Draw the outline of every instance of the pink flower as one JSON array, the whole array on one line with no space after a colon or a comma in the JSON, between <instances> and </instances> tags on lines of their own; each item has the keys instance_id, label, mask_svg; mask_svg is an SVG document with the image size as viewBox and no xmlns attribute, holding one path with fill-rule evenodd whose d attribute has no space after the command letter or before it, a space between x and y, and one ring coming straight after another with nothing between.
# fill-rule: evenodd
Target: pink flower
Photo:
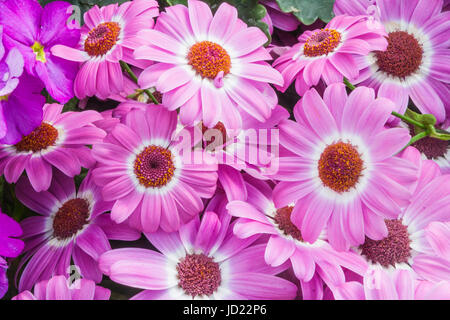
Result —
<instances>
[{"instance_id":1,"label":"pink flower","mask_svg":"<svg viewBox=\"0 0 450 320\"><path fill-rule=\"evenodd\" d=\"M132 298L141 300L154 299L214 299L218 300L233 299L291 299L295 297L297 288L294 284L275 275L285 270L285 266L274 268L267 265L264 260L264 251L265 245L250 245L258 238L254 236L247 239L239 239L233 235L233 224L230 225L231 216L225 211L226 199L222 194L212 199L201 220L197 217L180 228L179 232L167 233L159 231L151 234L146 234L147 238L160 252L137 248L126 248L109 251L100 257L99 265L103 272L115 282L144 290ZM216 210L217 214L210 210Z\"/></svg>"},{"instance_id":2,"label":"pink flower","mask_svg":"<svg viewBox=\"0 0 450 320\"><path fill-rule=\"evenodd\" d=\"M273 65L283 76L285 85L277 87L283 92L288 88L295 79L295 88L298 94L302 96L310 87L318 84L320 79L324 80L327 85L334 83L343 82L343 76L351 80L358 77L360 69L357 58L364 56L375 50L385 50L387 45L384 28L376 25L369 27L367 17L358 16L353 17L341 15L334 18L327 24L325 28L312 31L306 31L298 38L299 42L280 56Z\"/></svg>"},{"instance_id":3,"label":"pink flower","mask_svg":"<svg viewBox=\"0 0 450 320\"><path fill-rule=\"evenodd\" d=\"M388 234L380 239L371 239L366 237L364 243L352 250L359 253L359 258L365 261L367 268L372 267L390 270L406 269L413 271L418 279L438 282L442 280L450 281L450 261L441 255L446 248L440 244L437 250L437 243L444 243L449 240L446 234L428 233L434 231L433 225L431 230L426 228L432 223L450 221L450 175L442 175L437 164L430 160L422 160L419 152L410 146L402 153L401 157L413 163L419 170L418 181L409 187L412 192L410 204L404 208L400 209L398 217L389 217L383 222Z\"/></svg>"},{"instance_id":4,"label":"pink flower","mask_svg":"<svg viewBox=\"0 0 450 320\"><path fill-rule=\"evenodd\" d=\"M134 241L140 237L140 233L124 225L118 225L111 221L109 214L102 214L111 209L112 204L104 201L101 196L99 188L94 184L90 172L86 177L76 192L74 180L55 170L52 179L52 183L48 191L36 192L25 177L19 179L16 189L17 198L27 207L40 215L24 219L21 223L24 232L23 236L26 246L19 270L27 263L20 278L19 291L30 290L34 284L40 281L49 279L54 275L68 275L71 258L83 277L99 283L103 276L97 266L97 259L102 253L111 249L109 239Z\"/></svg>"},{"instance_id":5,"label":"pink flower","mask_svg":"<svg viewBox=\"0 0 450 320\"><path fill-rule=\"evenodd\" d=\"M139 34L148 40L151 44L137 49L134 54L134 58L159 62L144 70L139 78L139 83L142 88L156 87L163 95L163 102L171 111L180 108L180 119L182 124L192 126L202 120L205 126L211 128L220 120L228 130L242 127L241 112L247 113L262 122L269 118L272 110L276 104L266 99L265 91L275 94L269 83L283 85L283 79L279 73L263 60L271 60L269 52L262 46L267 42L267 38L261 30L255 27L247 27L237 16L237 10L224 2L218 9L214 16L206 3L200 1L188 0L188 7L177 5L166 8L166 12L159 17L154 30L144 30Z\"/></svg>"},{"instance_id":6,"label":"pink flower","mask_svg":"<svg viewBox=\"0 0 450 320\"><path fill-rule=\"evenodd\" d=\"M308 90L294 108L294 115L297 122L284 121L279 124L281 145L289 150L293 155L280 157L279 171L271 177L281 181L274 189L274 202L277 209L296 203L290 219L300 229L303 239L307 242L314 243L324 228L328 229L328 239L333 247L342 250L352 245L362 244L366 235L373 239L381 239L387 235L384 219L395 219L409 202L411 194L405 186L417 180L417 171L413 164L406 160L394 156L409 142L410 136L407 129L401 128L386 129L384 126L394 105L391 101L384 98L376 98L373 89L360 87L351 92L348 98L344 84L334 84L326 87L323 100L314 89Z\"/></svg>"},{"instance_id":7,"label":"pink flower","mask_svg":"<svg viewBox=\"0 0 450 320\"><path fill-rule=\"evenodd\" d=\"M85 24L81 30L81 41L77 49L61 45L54 45L51 50L53 54L62 58L83 63L76 77L74 87L75 95L80 99L90 96L96 95L100 98L105 99L112 94L119 94L123 90L124 79L119 60L136 65L146 66L134 61L132 51L146 42L137 38L138 30L152 28L154 24L153 18L158 16L158 3L153 0L136 0L131 2L126 2L121 5L113 4L99 8L95 6L86 13L84 17Z\"/></svg>"},{"instance_id":8,"label":"pink flower","mask_svg":"<svg viewBox=\"0 0 450 320\"><path fill-rule=\"evenodd\" d=\"M413 272L406 270L396 270L392 272L388 272L380 269L370 269L366 274L362 283L355 281L348 282L335 289L333 293L337 300L450 300L450 281L442 281L435 283L429 281L417 280Z\"/></svg>"},{"instance_id":9,"label":"pink flower","mask_svg":"<svg viewBox=\"0 0 450 320\"><path fill-rule=\"evenodd\" d=\"M12 300L109 300L111 294L110 290L96 285L94 281L83 279L76 279L73 284L68 283L71 282L63 276L55 276L48 280L42 281L36 284L34 288L34 294L27 290L12 298Z\"/></svg>"},{"instance_id":10,"label":"pink flower","mask_svg":"<svg viewBox=\"0 0 450 320\"><path fill-rule=\"evenodd\" d=\"M29 134L25 136L15 145L0 145L0 166L6 180L10 183L16 183L23 171L27 171L27 177L36 192L47 190L52 180L52 167L57 168L65 174L72 177L80 173L81 167L90 168L95 162L90 154L90 150L86 145L101 141L105 135L104 131L92 125L92 122L102 119L101 115L96 111L70 112L61 113L64 106L58 104L46 104L43 110L43 122Z\"/></svg>"},{"instance_id":11,"label":"pink flower","mask_svg":"<svg viewBox=\"0 0 450 320\"><path fill-rule=\"evenodd\" d=\"M300 230L292 223L291 218L294 207L290 206L276 209L272 199L272 190L266 182L247 178L246 187L248 195L247 201L232 201L226 206L230 214L236 217L240 217L234 225L234 234L240 238L247 238L252 236L266 234L270 236L265 248L265 262L275 268L290 260L295 276L300 280L301 287L307 287L310 281L318 281L312 278L317 274L330 288L346 282L341 265L351 268L360 273L365 271L365 264L353 258L354 253L346 252L337 252L328 244L325 233L322 233L314 243L309 243L304 241Z\"/></svg>"},{"instance_id":12,"label":"pink flower","mask_svg":"<svg viewBox=\"0 0 450 320\"><path fill-rule=\"evenodd\" d=\"M407 106L410 98L422 113L431 113L436 117L439 123L446 119L446 110L450 111L450 106L448 102L450 77L450 54L448 36L450 29L448 22L450 16L450 12L441 12L443 0L400 0L396 1L384 0L376 0L377 17L386 28L388 44L386 51L377 51L358 58L358 64L361 71L359 78L353 82L374 88L379 95L391 99L398 107L398 112L403 113ZM342 9L347 10L351 6L360 10L358 14L366 14L367 6L354 6L354 0L338 0Z\"/></svg>"},{"instance_id":13,"label":"pink flower","mask_svg":"<svg viewBox=\"0 0 450 320\"><path fill-rule=\"evenodd\" d=\"M146 232L155 232L159 227L168 232L178 230L181 224L190 220L195 215L202 211L203 205L202 198L209 198L215 193L217 178L217 163L211 156L201 151L191 151L192 147L184 138L176 135L177 123L177 113L168 111L165 107L152 105L145 110L134 109L128 113L122 123L117 124L112 131L108 134L103 143L98 143L93 146L93 156L98 162L97 168L93 170L94 179L101 188L104 199L108 201L115 201L111 213L112 219L118 223L127 220L133 227Z\"/></svg>"}]
</instances>

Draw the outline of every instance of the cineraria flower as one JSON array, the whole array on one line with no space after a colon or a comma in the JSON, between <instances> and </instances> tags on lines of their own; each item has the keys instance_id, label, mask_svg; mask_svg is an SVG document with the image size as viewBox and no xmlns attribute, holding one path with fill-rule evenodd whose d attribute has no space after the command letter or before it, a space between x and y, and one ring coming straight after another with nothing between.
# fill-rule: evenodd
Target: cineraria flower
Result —
<instances>
[{"instance_id":1,"label":"cineraria flower","mask_svg":"<svg viewBox=\"0 0 450 320\"><path fill-rule=\"evenodd\" d=\"M450 93L448 85L450 81L450 54L448 36L450 29L448 12L441 12L443 0L400 0L396 1L386 0L377 0L376 4L379 11L379 19L386 29L388 45L386 50L376 51L364 56L360 57L358 63L361 70L360 77L354 82L377 89L379 95L389 98L399 106L398 112L403 113L407 106L410 97L422 113L434 114L439 123L445 120L446 112L445 108L449 109L448 97ZM352 6L355 10L354 0L339 0L340 5L343 9ZM358 14L366 14L368 3L366 7L358 6L361 10Z\"/></svg>"},{"instance_id":2,"label":"cineraria flower","mask_svg":"<svg viewBox=\"0 0 450 320\"><path fill-rule=\"evenodd\" d=\"M359 16L353 17L341 15L334 18L322 29L311 31L306 31L298 38L299 42L280 56L273 65L284 77L284 86L278 86L283 93L295 79L295 88L298 94L302 96L311 86L317 85L322 77L327 85L334 83L343 82L343 76L351 80L357 78L360 69L355 58L366 55L373 50L385 50L387 45L384 29L375 23L369 25L366 17Z\"/></svg>"},{"instance_id":3,"label":"cineraria flower","mask_svg":"<svg viewBox=\"0 0 450 320\"><path fill-rule=\"evenodd\" d=\"M365 265L356 259L350 259L355 253L343 252L336 252L326 241L325 233L322 233L314 243L308 243L303 240L301 232L291 221L291 217L294 207L292 206L276 209L272 199L272 190L266 182L247 178L253 183L246 182L246 188L248 195L246 201L232 201L226 206L230 214L236 217L240 217L234 225L234 234L240 238L247 238L251 236L265 234L270 236L265 248L265 262L275 268L290 260L295 275L300 281L301 287L308 286L316 272L329 287L337 286L346 281L341 265L351 268L360 273L365 271ZM302 210L301 205L295 210Z\"/></svg>"},{"instance_id":4,"label":"cineraria flower","mask_svg":"<svg viewBox=\"0 0 450 320\"><path fill-rule=\"evenodd\" d=\"M428 241L426 229L431 222L443 222L450 221L450 175L441 175L438 165L431 160L421 160L420 153L415 149L411 147L402 152L402 158L406 159L415 165L419 170L419 178L413 188L411 202L407 207L399 211L398 217L389 217L384 222L388 232L386 236L381 239L375 240L366 237L364 243L354 249L368 265L386 269L412 269L423 279L431 281L450 280L450 263L438 255Z\"/></svg>"},{"instance_id":5,"label":"cineraria flower","mask_svg":"<svg viewBox=\"0 0 450 320\"><path fill-rule=\"evenodd\" d=\"M267 12L266 16L261 20L269 25L269 30L272 35L273 31L273 27L277 28L284 31L295 31L300 24L300 22L293 14L285 13L281 10L276 1L270 0L263 0L259 1L266 7Z\"/></svg>"},{"instance_id":6,"label":"cineraria flower","mask_svg":"<svg viewBox=\"0 0 450 320\"><path fill-rule=\"evenodd\" d=\"M123 240L132 241L140 238L140 233L124 225L117 225L111 221L109 214L102 214L111 209L112 204L103 200L99 189L94 183L90 172L85 178L76 192L74 180L55 169L49 191L35 192L25 177L20 178L16 187L16 196L23 204L40 215L24 219L21 223L24 233L23 237L26 243L25 254L18 269L18 273L27 262L20 279L19 290L30 290L34 284L40 281L49 279L54 275L65 275L69 273L68 269L72 259L82 276L98 283L102 278L102 274L98 268L97 259L102 253L111 249L109 240Z\"/></svg>"},{"instance_id":7,"label":"cineraria flower","mask_svg":"<svg viewBox=\"0 0 450 320\"><path fill-rule=\"evenodd\" d=\"M256 236L245 239L240 239L233 235L233 225L229 225L231 218L225 210L226 198L222 195L217 195L211 202L207 208L201 220L197 217L180 228L179 232L167 233L160 231L145 236L160 252L145 249L135 248L116 249L103 254L100 258L99 263L101 270L115 282L144 290L132 298L141 300L154 299L177 299L181 300L196 299L211 299L218 300L235 299L239 300L248 299L293 299L296 295L297 287L292 283L275 275L285 270L285 266L274 268L267 265L264 260L264 245L250 245L256 240ZM213 213L211 209L216 209L219 213Z\"/></svg>"},{"instance_id":8,"label":"cineraria flower","mask_svg":"<svg viewBox=\"0 0 450 320\"><path fill-rule=\"evenodd\" d=\"M16 221L0 211L0 299L2 298L8 289L8 280L6 274L7 264L3 257L7 257L11 258L16 257L21 253L24 247L24 243L20 240L14 238L20 237L22 234L22 230L20 226Z\"/></svg>"},{"instance_id":9,"label":"cineraria flower","mask_svg":"<svg viewBox=\"0 0 450 320\"><path fill-rule=\"evenodd\" d=\"M402 208L409 203L410 193L406 186L417 180L417 171L413 164L406 160L394 156L410 141L409 131L404 128L385 128L384 126L394 106L390 100L383 98L376 98L373 89L360 87L351 92L348 98L344 84L334 84L326 87L323 100L314 89L307 91L294 109L294 115L297 122L284 121L279 124L281 145L293 152L294 156L280 156L278 173L271 176L275 179L283 181L275 186L273 198L276 208L282 208L296 202L290 219L300 230L304 240L311 243L315 242L324 228L328 225L328 239L332 246L340 250L347 248L349 244L355 245L362 244L366 235L373 239L381 239L387 235L384 218L394 219L398 217Z\"/></svg>"},{"instance_id":10,"label":"cineraria flower","mask_svg":"<svg viewBox=\"0 0 450 320\"><path fill-rule=\"evenodd\" d=\"M209 198L215 193L217 178L217 163L212 157L200 150L191 151L191 144L175 134L177 127L177 112L169 111L164 106L150 106L146 110L132 109L126 116L123 123L116 124L113 130L108 134L103 143L96 143L93 147L93 156L98 162L97 168L93 170L95 181L102 189L102 193L105 200L115 202L110 215L118 224L128 219L130 224L140 230L147 232L155 232L159 227L168 232L178 230L181 224L190 220L203 209L202 198Z\"/></svg>"},{"instance_id":11,"label":"cineraria flower","mask_svg":"<svg viewBox=\"0 0 450 320\"><path fill-rule=\"evenodd\" d=\"M227 128L237 129L242 126L240 111L245 112L262 122L269 118L272 110L276 104L266 99L265 95L275 94L269 83L283 85L283 79L279 73L263 60L271 60L270 52L262 46L268 39L258 27L247 27L237 16L237 9L225 3L221 4L214 16L206 3L200 1L188 0L188 7L182 5L168 6L158 19L154 30L143 30L139 34L151 44L137 49L134 54L135 58L159 62L144 70L139 78L140 88L156 87L163 95L163 104L171 110L180 109L180 119L182 124L192 126L202 120L205 127L212 128L220 119Z\"/></svg>"},{"instance_id":12,"label":"cineraria flower","mask_svg":"<svg viewBox=\"0 0 450 320\"><path fill-rule=\"evenodd\" d=\"M109 300L111 294L110 290L96 285L94 281L85 279L77 279L71 285L69 279L61 275L52 277L50 280L41 281L34 286L34 293L27 290L22 292L16 296L11 299L13 300Z\"/></svg>"},{"instance_id":13,"label":"cineraria flower","mask_svg":"<svg viewBox=\"0 0 450 320\"><path fill-rule=\"evenodd\" d=\"M61 1L50 2L43 9L37 0L23 0L17 1L1 0L0 21L4 28L4 39L6 46L10 48L15 47L22 53L25 61L25 67L29 74L42 80L49 94L57 101L65 103L73 97L73 83L78 67L77 63L66 61L51 54L50 50L53 45L59 44L71 47L76 45L79 40L80 34L79 27L69 23L72 10L71 4Z\"/></svg>"},{"instance_id":14,"label":"cineraria flower","mask_svg":"<svg viewBox=\"0 0 450 320\"><path fill-rule=\"evenodd\" d=\"M124 88L124 78L119 61L122 60L128 63L135 64L132 53L135 48L144 44L144 40L138 39L136 35L139 30L152 28L154 24L153 18L158 16L158 3L153 0L136 0L126 2L120 5L113 4L100 8L96 5L84 14L85 25L81 28L81 39L78 47L74 46L58 45L52 47L52 54L68 60L83 62L76 77L74 87L75 94L79 99L95 95L102 99L106 99L112 94L119 94Z\"/></svg>"},{"instance_id":15,"label":"cineraria flower","mask_svg":"<svg viewBox=\"0 0 450 320\"><path fill-rule=\"evenodd\" d=\"M91 110L80 112L68 112L62 113L63 106L59 104L45 104L44 109L43 121L32 132L25 136L18 142L12 145L0 145L0 163L1 171L9 183L15 183L19 178L24 170L33 187L37 192L47 190L52 180L52 167L56 167L65 174L72 177L80 173L81 167L90 168L95 162L91 155L91 151L86 145L102 141L105 135L104 131L94 126L92 122L103 118L98 112Z\"/></svg>"},{"instance_id":16,"label":"cineraria flower","mask_svg":"<svg viewBox=\"0 0 450 320\"><path fill-rule=\"evenodd\" d=\"M450 281L440 281L436 283L422 280L417 280L413 272L401 269L390 272L380 269L369 269L365 275L362 283L355 281L348 282L333 290L334 297L338 300L450 300Z\"/></svg>"}]
</instances>

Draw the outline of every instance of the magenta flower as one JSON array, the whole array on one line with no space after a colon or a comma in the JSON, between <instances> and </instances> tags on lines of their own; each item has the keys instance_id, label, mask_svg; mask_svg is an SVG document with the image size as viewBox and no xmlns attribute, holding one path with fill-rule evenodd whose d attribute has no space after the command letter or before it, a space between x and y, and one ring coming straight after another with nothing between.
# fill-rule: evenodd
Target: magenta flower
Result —
<instances>
[{"instance_id":1,"label":"magenta flower","mask_svg":"<svg viewBox=\"0 0 450 320\"><path fill-rule=\"evenodd\" d=\"M12 258L17 257L22 251L24 247L24 243L20 240L15 238L22 236L22 230L18 222L6 215L0 212L0 300L8 290L8 280L6 274L7 264L3 257L7 257Z\"/></svg>"},{"instance_id":2,"label":"magenta flower","mask_svg":"<svg viewBox=\"0 0 450 320\"><path fill-rule=\"evenodd\" d=\"M85 25L81 28L81 41L78 46L56 45L52 47L52 53L60 58L83 63L76 77L74 86L75 94L79 99L95 95L102 99L107 99L110 95L120 93L124 87L124 78L119 61L121 60L134 65L142 65L133 59L133 50L147 42L137 37L138 30L153 28L154 23L153 18L159 15L157 2L153 0L136 0L119 5L113 4L100 8L96 5L84 14ZM147 63L141 66L148 66Z\"/></svg>"},{"instance_id":3,"label":"magenta flower","mask_svg":"<svg viewBox=\"0 0 450 320\"><path fill-rule=\"evenodd\" d=\"M140 233L124 225L117 225L111 221L109 214L102 214L111 209L112 204L104 201L101 196L100 189L93 183L91 173L88 174L76 192L74 180L55 170L49 191L35 192L26 177L19 179L16 189L17 198L27 207L40 215L27 218L21 222L24 233L23 237L26 243L25 254L18 269L19 271L26 265L20 278L19 291L30 290L34 284L40 281L49 279L54 275L65 275L69 273L68 269L72 259L83 277L100 283L102 275L97 265L97 259L102 253L111 249L109 240L119 240L132 241L140 238Z\"/></svg>"},{"instance_id":4,"label":"magenta flower","mask_svg":"<svg viewBox=\"0 0 450 320\"><path fill-rule=\"evenodd\" d=\"M413 272L406 270L397 270L390 272L378 269L370 269L366 274L362 283L355 281L351 281L344 284L337 288L333 291L334 297L338 300L450 300L450 281L429 282L429 281L417 280Z\"/></svg>"},{"instance_id":5,"label":"magenta flower","mask_svg":"<svg viewBox=\"0 0 450 320\"><path fill-rule=\"evenodd\" d=\"M23 70L24 62L22 55L18 49L14 48L6 51L3 44L4 40L3 26L0 25L0 143L15 143L19 141L23 135L29 134L39 124L42 119L42 107L45 103L45 99L40 93L43 87L40 81L31 77Z\"/></svg>"},{"instance_id":6,"label":"magenta flower","mask_svg":"<svg viewBox=\"0 0 450 320\"><path fill-rule=\"evenodd\" d=\"M39 126L14 145L0 145L0 166L6 180L10 183L16 183L23 171L27 171L27 176L33 187L37 192L47 190L52 180L52 167L59 169L65 174L72 177L80 173L81 167L89 168L93 166L95 162L91 155L91 151L86 145L102 141L105 135L104 131L94 126L92 122L102 119L101 115L96 111L70 112L61 113L63 106L58 104L45 104L43 119Z\"/></svg>"},{"instance_id":7,"label":"magenta flower","mask_svg":"<svg viewBox=\"0 0 450 320\"><path fill-rule=\"evenodd\" d=\"M280 144L292 152L293 156L284 156L280 158L279 171L271 177L282 181L275 187L273 196L276 209L295 204L291 217L292 222L300 229L303 239L307 242L314 243L324 228L328 227L328 239L332 246L340 250L348 248L349 244L356 245L362 244L366 235L373 239L381 239L387 235L384 218L396 219L404 206L409 203L410 193L406 185L417 180L417 169L408 161L394 156L409 142L410 136L407 129L401 128L386 129L384 126L394 106L390 100L375 97L373 89L360 87L351 92L348 98L344 84L334 84L326 87L323 100L314 89L307 91L293 110L297 122L285 121L280 123Z\"/></svg>"},{"instance_id":8,"label":"magenta flower","mask_svg":"<svg viewBox=\"0 0 450 320\"><path fill-rule=\"evenodd\" d=\"M228 130L242 127L241 112L247 113L262 122L269 118L272 110L276 104L266 99L265 92L275 93L268 83L283 85L283 79L279 73L263 60L271 60L269 52L263 46L268 39L261 30L255 27L247 27L237 16L237 9L225 3L218 8L214 16L206 3L200 1L188 0L188 7L181 5L167 7L165 12L159 17L154 30L144 30L139 34L148 40L150 44L137 49L134 54L134 58L159 62L144 70L139 77L139 83L142 88L156 87L163 95L163 104L171 110L180 109L180 119L182 124L192 126L202 120L204 125L209 128L214 127L220 120Z\"/></svg>"},{"instance_id":9,"label":"magenta flower","mask_svg":"<svg viewBox=\"0 0 450 320\"><path fill-rule=\"evenodd\" d=\"M448 12L441 12L443 0L401 0L397 1L377 0L376 3L381 23L385 26L389 45L386 50L373 52L358 59L358 64L362 70L360 76L355 82L376 89L379 96L387 97L393 101L399 106L398 111L403 113L407 106L410 97L422 113L431 113L436 117L439 123L446 119L446 109L450 111L450 106L448 102L450 77L450 54L448 36L450 30ZM338 0L340 8L345 9L351 6L355 9L354 1ZM367 6L357 6L361 10L358 14L366 14Z\"/></svg>"},{"instance_id":10,"label":"magenta flower","mask_svg":"<svg viewBox=\"0 0 450 320\"><path fill-rule=\"evenodd\" d=\"M110 290L96 285L94 281L83 279L77 279L71 285L66 277L60 275L52 277L51 279L42 281L36 284L34 288L34 294L27 290L12 298L12 300L109 300L111 294Z\"/></svg>"},{"instance_id":11,"label":"magenta flower","mask_svg":"<svg viewBox=\"0 0 450 320\"><path fill-rule=\"evenodd\" d=\"M419 171L418 181L409 187L413 190L410 203L407 207L400 210L397 218L389 217L384 222L388 234L380 239L374 240L367 237L361 245L353 249L366 263L366 269L371 266L388 270L397 269L408 269L414 271L419 279L437 282L444 280L450 281L450 261L445 259L440 253L444 248L434 250L436 241L449 241L445 234L431 239L427 236L427 227L434 222L445 222L450 221L450 175L442 175L437 164L429 160L422 160L419 152L411 147L402 152L402 158L406 159L415 165Z\"/></svg>"},{"instance_id":12,"label":"magenta flower","mask_svg":"<svg viewBox=\"0 0 450 320\"><path fill-rule=\"evenodd\" d=\"M334 83L343 82L343 76L351 80L358 78L360 68L357 58L364 56L375 50L385 50L387 45L384 28L376 25L369 25L366 17L359 16L353 17L341 15L334 18L327 24L325 28L312 31L306 31L298 38L299 42L280 56L273 65L283 76L285 85L278 87L283 93L295 79L296 92L302 96L309 88L318 84L320 79L324 80L327 85Z\"/></svg>"},{"instance_id":13,"label":"magenta flower","mask_svg":"<svg viewBox=\"0 0 450 320\"><path fill-rule=\"evenodd\" d=\"M130 224L136 228L148 232L154 232L160 227L167 232L178 230L181 224L186 222L203 210L202 198L209 198L215 193L217 178L217 164L214 159L201 151L190 152L191 147L186 147L184 139L176 136L175 132L177 128L177 113L168 111L162 106L151 106L145 111L137 109L130 111L124 120L125 124L120 123L108 134L103 143L96 143L93 147L93 156L98 162L97 168L93 170L95 182L101 187L104 200L115 202L110 215L115 222L120 223L128 219Z\"/></svg>"},{"instance_id":14,"label":"magenta flower","mask_svg":"<svg viewBox=\"0 0 450 320\"><path fill-rule=\"evenodd\" d=\"M68 2L58 1L52 2L42 8L37 0L25 0L15 1L1 0L0 23L4 28L6 46L10 48L15 47L22 53L25 61L25 68L29 74L42 80L47 90L52 97L61 103L65 103L73 97L73 83L79 64L64 60L53 55L50 50L53 45L60 44L72 47L79 41L80 33L79 29L71 24L69 20L72 12L71 6Z\"/></svg>"},{"instance_id":15,"label":"magenta flower","mask_svg":"<svg viewBox=\"0 0 450 320\"><path fill-rule=\"evenodd\" d=\"M181 227L179 232L167 233L159 231L151 234L146 234L147 238L160 252L145 249L133 248L126 248L109 251L101 256L99 261L100 269L115 282L144 290L132 298L141 300L152 299L214 299L218 300L233 299L241 300L246 299L291 299L295 297L297 288L294 284L275 275L285 270L285 266L274 268L267 265L264 260L264 245L250 245L258 238L254 236L247 239L240 239L234 236L230 222L231 218L225 210L226 200L222 194L212 199L205 212L201 221L198 217ZM211 212L214 208L218 213Z\"/></svg>"},{"instance_id":16,"label":"magenta flower","mask_svg":"<svg viewBox=\"0 0 450 320\"><path fill-rule=\"evenodd\" d=\"M272 190L266 182L253 179L253 183L246 182L246 188L248 195L247 201L232 201L226 206L230 214L239 218L234 226L234 234L240 238L246 238L256 235L269 234L269 239L265 247L265 262L275 268L290 260L295 276L300 280L301 287L308 286L308 282L313 281L313 276L317 273L324 283L330 287L334 287L346 282L341 265L351 268L359 273L364 272L365 265L353 257L355 253L345 252L337 252L328 244L325 233L322 233L314 243L309 243L304 241L300 230L292 223L291 218L294 208L293 206L287 206L279 209L275 208L272 198Z\"/></svg>"}]
</instances>

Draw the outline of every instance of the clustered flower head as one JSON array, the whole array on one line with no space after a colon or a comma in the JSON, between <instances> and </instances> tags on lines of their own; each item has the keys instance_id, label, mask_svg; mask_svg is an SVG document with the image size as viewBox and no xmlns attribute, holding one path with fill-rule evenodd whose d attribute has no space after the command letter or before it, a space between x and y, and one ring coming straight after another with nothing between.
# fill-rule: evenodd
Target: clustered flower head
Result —
<instances>
[{"instance_id":1,"label":"clustered flower head","mask_svg":"<svg viewBox=\"0 0 450 320\"><path fill-rule=\"evenodd\" d=\"M36 0L0 0L0 297L16 300L106 300L118 296L136 300L293 300L379 300L450 299L450 41L450 15L443 0L335 0L333 18L306 26L296 15L285 11L279 1L260 1L261 21L242 20L242 12L226 1L214 6L199 0L173 5L169 1L135 0L92 7L78 20L79 9L62 0L42 5Z\"/></svg>"}]
</instances>

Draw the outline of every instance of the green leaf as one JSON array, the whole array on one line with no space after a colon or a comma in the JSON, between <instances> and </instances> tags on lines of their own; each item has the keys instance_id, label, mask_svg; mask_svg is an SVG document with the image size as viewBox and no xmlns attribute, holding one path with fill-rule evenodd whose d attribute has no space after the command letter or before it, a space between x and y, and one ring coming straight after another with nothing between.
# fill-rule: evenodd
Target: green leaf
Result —
<instances>
[{"instance_id":1,"label":"green leaf","mask_svg":"<svg viewBox=\"0 0 450 320\"><path fill-rule=\"evenodd\" d=\"M259 4L258 0L225 0L227 1L219 0L204 0L210 7L213 13L215 12L220 5L224 2L226 2L233 6L238 10L238 14L239 18L245 22L250 26L255 26L261 29L266 35L268 39L267 46L271 41L271 37L268 26L268 25L260 20L265 17L267 13L266 9L263 5ZM187 0L166 0L166 2L169 6L179 4L187 5Z\"/></svg>"},{"instance_id":2,"label":"green leaf","mask_svg":"<svg viewBox=\"0 0 450 320\"><path fill-rule=\"evenodd\" d=\"M318 18L324 22L328 22L334 17L333 8L334 4L334 0L276 0L276 1L283 12L288 13L293 13L302 23L306 25L310 25L315 22Z\"/></svg>"}]
</instances>

